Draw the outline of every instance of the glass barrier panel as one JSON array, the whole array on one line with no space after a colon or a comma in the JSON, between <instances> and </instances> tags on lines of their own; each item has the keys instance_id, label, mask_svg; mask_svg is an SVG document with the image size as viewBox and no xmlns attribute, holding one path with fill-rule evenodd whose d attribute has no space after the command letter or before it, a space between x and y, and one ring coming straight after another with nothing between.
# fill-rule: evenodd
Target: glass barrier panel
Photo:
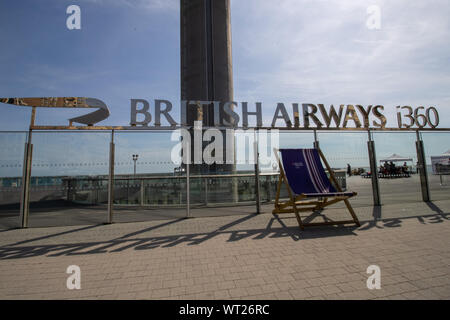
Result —
<instances>
[{"instance_id":1,"label":"glass barrier panel","mask_svg":"<svg viewBox=\"0 0 450 320\"><path fill-rule=\"evenodd\" d=\"M369 173L370 169L367 141L369 136L364 132L342 131L340 132L322 132L318 133L318 138L320 147L327 161L334 172L337 180L342 190L357 192L357 195L350 199L352 206L357 207L373 206L373 200L372 185ZM345 207L345 202L339 202L334 206L339 207Z\"/></svg>"},{"instance_id":2,"label":"glass barrier panel","mask_svg":"<svg viewBox=\"0 0 450 320\"><path fill-rule=\"evenodd\" d=\"M254 130L236 130L234 137L234 159L233 163L218 163L214 162L212 165L202 164L195 164L191 165L190 190L191 216L195 217L208 216L217 216L256 213L256 191L255 168L255 160L253 152L254 144ZM226 143L222 152L222 162L226 162L227 158L227 152L225 148Z\"/></svg>"},{"instance_id":3,"label":"glass barrier panel","mask_svg":"<svg viewBox=\"0 0 450 320\"><path fill-rule=\"evenodd\" d=\"M427 169L428 181L430 192L430 197L432 201L441 200L450 200L450 132L422 132L422 138L424 146Z\"/></svg>"},{"instance_id":4,"label":"glass barrier panel","mask_svg":"<svg viewBox=\"0 0 450 320\"><path fill-rule=\"evenodd\" d=\"M381 204L394 204L407 203L417 201L422 201L422 197L420 183L420 177L417 173L417 155L415 142L417 135L413 132L373 132L373 139L375 143L376 157L378 170Z\"/></svg>"},{"instance_id":5,"label":"glass barrier panel","mask_svg":"<svg viewBox=\"0 0 450 320\"><path fill-rule=\"evenodd\" d=\"M9 229L19 227L20 202L22 187L23 164L25 147L27 136L27 132L0 132L0 218L0 229Z\"/></svg>"},{"instance_id":6,"label":"glass barrier panel","mask_svg":"<svg viewBox=\"0 0 450 320\"><path fill-rule=\"evenodd\" d=\"M216 216L236 214L256 213L256 189L255 175L252 173L244 173L237 171L237 174L211 175L204 175L198 174L190 179L191 197L191 215L195 217L208 216Z\"/></svg>"},{"instance_id":7,"label":"glass barrier panel","mask_svg":"<svg viewBox=\"0 0 450 320\"><path fill-rule=\"evenodd\" d=\"M173 138L173 132L139 131L140 132L115 131L115 166L114 189L114 222L120 222L154 220L164 219L181 218L186 216L186 167L180 163L181 159L173 150L179 142Z\"/></svg>"},{"instance_id":8,"label":"glass barrier panel","mask_svg":"<svg viewBox=\"0 0 450 320\"><path fill-rule=\"evenodd\" d=\"M33 133L32 141L33 145L33 155L30 190L30 212L29 223L30 227L93 224L99 224L107 221L108 183L109 161L109 145L111 136L110 132L79 131L75 132L49 132L41 131Z\"/></svg>"}]
</instances>

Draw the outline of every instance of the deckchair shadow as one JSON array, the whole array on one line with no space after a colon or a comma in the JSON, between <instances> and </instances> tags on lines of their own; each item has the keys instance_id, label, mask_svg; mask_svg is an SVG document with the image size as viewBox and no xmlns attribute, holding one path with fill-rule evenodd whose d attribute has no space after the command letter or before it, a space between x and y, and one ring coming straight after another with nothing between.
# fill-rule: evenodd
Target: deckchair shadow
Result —
<instances>
[{"instance_id":1,"label":"deckchair shadow","mask_svg":"<svg viewBox=\"0 0 450 320\"><path fill-rule=\"evenodd\" d=\"M320 149L274 149L277 160L279 164L280 172L275 201L275 207L272 214L294 213L297 219L299 226L303 230L305 226L311 226L353 224L360 226L359 221L348 199L358 194L355 192L343 192L337 181L334 173ZM353 220L334 221L328 218L323 222L306 222L302 220L300 212L306 212L310 211L314 214L321 211L326 207L343 200ZM280 201L280 194L282 185L286 186L290 200L284 201ZM329 179L321 163L321 158L329 174ZM277 156L280 151L281 157Z\"/></svg>"}]
</instances>

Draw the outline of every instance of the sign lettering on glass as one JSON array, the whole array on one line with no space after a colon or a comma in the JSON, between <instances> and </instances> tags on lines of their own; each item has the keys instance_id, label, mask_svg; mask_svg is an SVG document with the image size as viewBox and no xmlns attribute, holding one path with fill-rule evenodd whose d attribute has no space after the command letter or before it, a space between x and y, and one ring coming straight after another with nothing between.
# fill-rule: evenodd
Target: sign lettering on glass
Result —
<instances>
[{"instance_id":1,"label":"sign lettering on glass","mask_svg":"<svg viewBox=\"0 0 450 320\"><path fill-rule=\"evenodd\" d=\"M267 127L276 128L309 128L314 129L329 128L333 129L358 128L368 129L372 128L385 129L387 122L384 105L354 105L350 104L332 105L305 103L301 104L297 103L287 104L280 102L276 104L270 125L263 122L263 107L261 102L257 102L252 106L249 102L195 101L181 101L180 108L180 122L175 121L172 116L173 105L169 100L155 99L152 107L146 99L131 99L130 114L130 130L134 127L161 127L162 118L172 127L188 127L187 115L193 112L195 120L204 120L204 109L211 108L214 112L213 122L215 127L249 128L249 117L255 122L255 128ZM69 127L74 122L91 126L109 117L109 110L105 103L99 99L79 97L47 97L45 98L0 98L0 102L18 106L39 107L74 108L96 108L96 111L69 120ZM436 128L439 124L439 115L437 109L432 106L428 107L420 106L414 108L410 106L396 106L397 127L401 129L420 128Z\"/></svg>"}]
</instances>

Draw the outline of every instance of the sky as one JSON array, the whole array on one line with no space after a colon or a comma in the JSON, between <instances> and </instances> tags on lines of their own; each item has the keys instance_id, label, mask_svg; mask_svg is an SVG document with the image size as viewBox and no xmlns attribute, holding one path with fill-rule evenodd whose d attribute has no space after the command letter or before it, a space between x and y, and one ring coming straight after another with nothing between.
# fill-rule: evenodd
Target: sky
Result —
<instances>
[{"instance_id":1,"label":"sky","mask_svg":"<svg viewBox=\"0 0 450 320\"><path fill-rule=\"evenodd\" d=\"M231 0L234 101L263 102L264 123L270 124L277 102L292 103L384 105L389 127L395 127L395 106L400 105L436 107L440 117L440 127L450 127L450 20L450 2L446 0L413 1L287 0L267 1L253 0ZM130 99L167 99L174 103L174 119L179 122L180 79L179 0L22 0L18 1L2 0L0 4L0 37L2 44L0 51L0 97L82 96L102 99L108 106L112 115L99 124L108 125L130 125ZM107 133L85 134L55 132L34 134L34 175L74 173L78 174L106 173L109 137ZM122 133L117 139L118 172L126 173L132 170L131 154L140 153L138 172L163 172L172 170L169 151L176 142L170 141L170 134ZM323 139L322 147L336 167L351 162L356 166L367 166L366 135L359 133L319 133L319 139ZM20 175L25 135L21 133L0 133L0 176ZM379 157L397 153L415 158L414 133L397 134L381 134L374 136ZM0 131L27 130L30 117L29 108L0 104ZM37 113L37 124L67 124L67 119L84 113L77 110L40 108ZM425 134L427 156L440 154L450 149L450 133ZM311 133L283 133L280 143L284 147L312 146ZM68 30L66 8L73 3L81 7L81 30ZM380 29L369 29L366 22L372 16L366 12L372 4L380 8Z\"/></svg>"}]
</instances>

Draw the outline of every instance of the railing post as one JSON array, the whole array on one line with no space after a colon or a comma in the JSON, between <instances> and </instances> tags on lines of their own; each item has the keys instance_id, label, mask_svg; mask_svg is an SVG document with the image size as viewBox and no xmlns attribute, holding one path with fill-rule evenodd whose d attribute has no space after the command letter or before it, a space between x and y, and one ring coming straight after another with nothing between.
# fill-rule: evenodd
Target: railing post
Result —
<instances>
[{"instance_id":1,"label":"railing post","mask_svg":"<svg viewBox=\"0 0 450 320\"><path fill-rule=\"evenodd\" d=\"M111 133L110 151L109 156L109 165L108 186L108 218L107 223L113 223L113 218L114 186L114 171L115 153L114 134L114 130L112 130Z\"/></svg>"},{"instance_id":2,"label":"railing post","mask_svg":"<svg viewBox=\"0 0 450 320\"><path fill-rule=\"evenodd\" d=\"M145 201L144 200L145 190L144 185L144 181L141 177L140 184L140 205L143 206L144 206Z\"/></svg>"},{"instance_id":3,"label":"railing post","mask_svg":"<svg viewBox=\"0 0 450 320\"><path fill-rule=\"evenodd\" d=\"M267 201L270 202L271 202L272 193L271 182L271 178L270 176L266 176L265 179L265 183L268 197Z\"/></svg>"},{"instance_id":4,"label":"railing post","mask_svg":"<svg viewBox=\"0 0 450 320\"><path fill-rule=\"evenodd\" d=\"M19 216L21 228L28 228L29 210L29 198L31 177L32 159L32 153L33 149L32 140L32 128L34 127L36 112L36 107L33 106L32 109L27 141L25 145L23 166L22 185L21 199L20 208L20 216Z\"/></svg>"},{"instance_id":5,"label":"railing post","mask_svg":"<svg viewBox=\"0 0 450 320\"><path fill-rule=\"evenodd\" d=\"M95 193L95 199L94 204L99 204L99 194L100 190L98 189L100 189L99 182L100 182L97 177L93 182Z\"/></svg>"},{"instance_id":6,"label":"railing post","mask_svg":"<svg viewBox=\"0 0 450 320\"><path fill-rule=\"evenodd\" d=\"M423 142L421 138L419 130L417 130L416 133L416 147L418 162L421 186L422 198L424 202L429 202L430 200L430 196L428 180L427 174L426 161Z\"/></svg>"},{"instance_id":7,"label":"railing post","mask_svg":"<svg viewBox=\"0 0 450 320\"><path fill-rule=\"evenodd\" d=\"M254 158L255 163L254 167L255 171L255 192L256 208L257 214L261 213L260 194L260 184L259 163L259 158L258 137L258 132L259 131L255 130L254 149Z\"/></svg>"},{"instance_id":8,"label":"railing post","mask_svg":"<svg viewBox=\"0 0 450 320\"><path fill-rule=\"evenodd\" d=\"M208 183L209 178L205 177L203 177L205 186L205 206L208 206Z\"/></svg>"},{"instance_id":9,"label":"railing post","mask_svg":"<svg viewBox=\"0 0 450 320\"><path fill-rule=\"evenodd\" d=\"M381 205L379 188L378 175L377 163L376 159L375 144L372 138L372 134L369 129L368 132L368 143L367 141L368 149L369 161L371 173L372 190L373 196L373 202L374 206L379 206Z\"/></svg>"},{"instance_id":10,"label":"railing post","mask_svg":"<svg viewBox=\"0 0 450 320\"><path fill-rule=\"evenodd\" d=\"M319 150L320 147L319 142L317 136L317 131L315 130L313 130L314 137L313 148ZM323 200L323 198L321 197L319 197L319 200Z\"/></svg>"},{"instance_id":11,"label":"railing post","mask_svg":"<svg viewBox=\"0 0 450 320\"><path fill-rule=\"evenodd\" d=\"M319 149L319 142L317 138L317 134L316 130L312 131L314 132L314 141L313 146L315 149Z\"/></svg>"},{"instance_id":12,"label":"railing post","mask_svg":"<svg viewBox=\"0 0 450 320\"><path fill-rule=\"evenodd\" d=\"M27 142L25 144L24 157L23 166L21 199L20 206L20 215L19 219L20 219L19 223L21 228L28 228L29 212L29 198L31 177L32 155L33 148L32 141L32 130L30 127L28 134Z\"/></svg>"},{"instance_id":13,"label":"railing post","mask_svg":"<svg viewBox=\"0 0 450 320\"><path fill-rule=\"evenodd\" d=\"M190 218L190 165L191 159L190 152L191 144L187 142L187 146L185 149L186 155L185 160L186 158L186 218Z\"/></svg>"}]
</instances>

